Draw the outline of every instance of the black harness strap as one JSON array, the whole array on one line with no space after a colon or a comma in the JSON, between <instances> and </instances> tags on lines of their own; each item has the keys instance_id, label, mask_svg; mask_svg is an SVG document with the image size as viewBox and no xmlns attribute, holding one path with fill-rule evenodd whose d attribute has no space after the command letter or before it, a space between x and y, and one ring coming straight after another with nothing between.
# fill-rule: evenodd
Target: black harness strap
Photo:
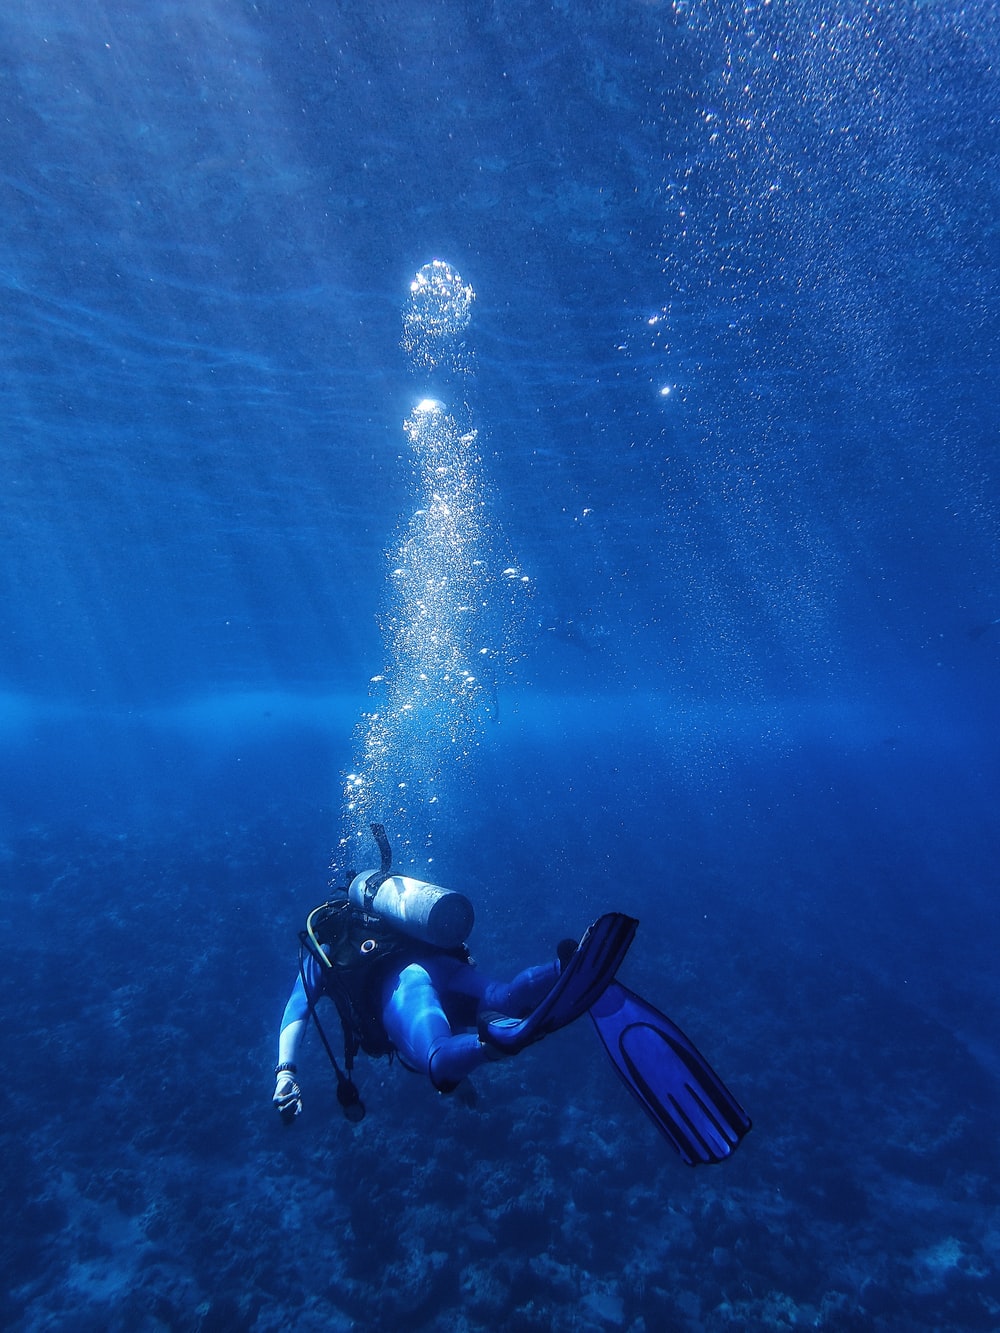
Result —
<instances>
[{"instance_id":1,"label":"black harness strap","mask_svg":"<svg viewBox=\"0 0 1000 1333\"><path fill-rule=\"evenodd\" d=\"M309 1012L337 1079L337 1099L347 1119L355 1123L364 1118L365 1108L351 1074L358 1045L348 998L339 986L329 992L340 1018L344 1035L344 1061L346 1073L340 1068L321 1023L306 979L304 967L304 950L312 951L311 943L305 931L299 933L301 947L299 955L299 972Z\"/></svg>"},{"instance_id":2,"label":"black harness strap","mask_svg":"<svg viewBox=\"0 0 1000 1333\"><path fill-rule=\"evenodd\" d=\"M300 932L299 971L309 1012L337 1078L337 1099L347 1118L355 1123L364 1117L365 1109L351 1077L355 1056L363 1043L369 1051L375 1044L369 1025L366 1041L362 1025L354 1010L349 990L340 980L331 975L331 963L307 930ZM344 1033L344 1071L340 1068L320 1021L306 980L304 958L306 950L310 953L327 979L325 990L336 1007ZM374 915L373 902L379 887L391 875L392 853L384 825L373 822L370 827L380 853L380 869L367 878L364 888L364 911ZM392 1058L392 1048L390 1043L386 1050L376 1052L388 1054ZM380 951L382 956L395 950L391 944L388 950ZM348 876L348 885L354 879L352 871Z\"/></svg>"}]
</instances>

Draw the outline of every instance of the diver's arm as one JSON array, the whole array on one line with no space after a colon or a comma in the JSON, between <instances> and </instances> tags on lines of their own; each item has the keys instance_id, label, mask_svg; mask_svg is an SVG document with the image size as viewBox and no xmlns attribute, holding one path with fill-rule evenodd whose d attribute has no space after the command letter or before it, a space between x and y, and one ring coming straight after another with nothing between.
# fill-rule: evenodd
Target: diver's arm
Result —
<instances>
[{"instance_id":1,"label":"diver's arm","mask_svg":"<svg viewBox=\"0 0 1000 1333\"><path fill-rule=\"evenodd\" d=\"M293 1062L309 1016L309 1004L303 982L302 973L299 974L286 1004L281 1021L278 1048L278 1064ZM313 977L307 977L314 1002L316 988Z\"/></svg>"},{"instance_id":2,"label":"diver's arm","mask_svg":"<svg viewBox=\"0 0 1000 1333\"><path fill-rule=\"evenodd\" d=\"M279 1037L277 1062L278 1066L295 1063L298 1049L306 1028L306 1018L291 1021L282 1028Z\"/></svg>"},{"instance_id":3,"label":"diver's arm","mask_svg":"<svg viewBox=\"0 0 1000 1333\"><path fill-rule=\"evenodd\" d=\"M302 1112L301 1091L297 1082L295 1061L308 1019L308 1003L301 974L297 979L285 1008L279 1033L275 1088L272 1101L284 1121L288 1124Z\"/></svg>"}]
</instances>

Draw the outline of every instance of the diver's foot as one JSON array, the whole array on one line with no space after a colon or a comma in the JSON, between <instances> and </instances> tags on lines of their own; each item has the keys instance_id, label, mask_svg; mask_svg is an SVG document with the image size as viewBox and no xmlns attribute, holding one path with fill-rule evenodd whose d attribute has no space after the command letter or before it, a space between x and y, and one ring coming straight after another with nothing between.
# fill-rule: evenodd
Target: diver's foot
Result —
<instances>
[{"instance_id":1,"label":"diver's foot","mask_svg":"<svg viewBox=\"0 0 1000 1333\"><path fill-rule=\"evenodd\" d=\"M491 1025L509 1026L514 1020L497 1010L481 1009L477 1017L477 1030L479 1041L486 1051L487 1059L491 1061L501 1059L514 1053L497 1045L495 1034L491 1029Z\"/></svg>"},{"instance_id":2,"label":"diver's foot","mask_svg":"<svg viewBox=\"0 0 1000 1333\"><path fill-rule=\"evenodd\" d=\"M522 1019L481 1011L477 1028L480 1042L485 1046L495 1046L509 1054L514 1054L579 1018L598 1000L611 982L631 943L638 921L621 913L606 913L590 927L577 947L570 952L568 940L559 945L560 973L546 996Z\"/></svg>"},{"instance_id":3,"label":"diver's foot","mask_svg":"<svg viewBox=\"0 0 1000 1333\"><path fill-rule=\"evenodd\" d=\"M498 1044L497 1030L509 1032L511 1028L530 1015L531 1009L523 1010L514 1016L495 1010L482 1008L477 1015L477 1030L480 1042L490 1053L490 1058L495 1059L515 1053L507 1041L502 1046ZM560 941L557 947L557 964L554 970L553 985L559 979L578 949L578 941L568 938Z\"/></svg>"}]
</instances>

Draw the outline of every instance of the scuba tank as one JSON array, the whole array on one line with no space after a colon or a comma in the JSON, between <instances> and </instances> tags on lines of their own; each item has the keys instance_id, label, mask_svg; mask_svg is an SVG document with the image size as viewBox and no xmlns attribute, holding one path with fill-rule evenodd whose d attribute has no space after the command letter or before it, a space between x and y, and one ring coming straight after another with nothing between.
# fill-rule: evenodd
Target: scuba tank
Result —
<instances>
[{"instance_id":1,"label":"scuba tank","mask_svg":"<svg viewBox=\"0 0 1000 1333\"><path fill-rule=\"evenodd\" d=\"M375 869L356 874L349 887L349 899L352 906L378 917L410 937L440 948L451 949L464 943L473 926L474 910L471 901L462 894L406 875L394 874L384 877Z\"/></svg>"},{"instance_id":2,"label":"scuba tank","mask_svg":"<svg viewBox=\"0 0 1000 1333\"><path fill-rule=\"evenodd\" d=\"M412 877L391 873L391 853L383 825L373 824L371 828L381 854L381 868L354 875L347 891L352 907L380 918L406 935L433 946L445 949L456 948L464 943L473 926L474 910L471 901L462 894Z\"/></svg>"}]
</instances>

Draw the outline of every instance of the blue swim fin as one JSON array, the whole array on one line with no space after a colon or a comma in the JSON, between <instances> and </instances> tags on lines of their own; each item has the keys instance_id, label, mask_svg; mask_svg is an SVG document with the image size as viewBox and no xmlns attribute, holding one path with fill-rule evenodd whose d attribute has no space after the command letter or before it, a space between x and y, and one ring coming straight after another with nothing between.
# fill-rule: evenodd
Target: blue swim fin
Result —
<instances>
[{"instance_id":1,"label":"blue swim fin","mask_svg":"<svg viewBox=\"0 0 1000 1333\"><path fill-rule=\"evenodd\" d=\"M521 1019L492 1014L482 1014L479 1026L480 1040L507 1054L512 1054L539 1040L549 1033L570 1023L592 1008L612 981L632 942L638 923L635 919L619 913L608 913L594 922L566 963L552 988L531 1013Z\"/></svg>"},{"instance_id":2,"label":"blue swim fin","mask_svg":"<svg viewBox=\"0 0 1000 1333\"><path fill-rule=\"evenodd\" d=\"M689 1165L716 1163L728 1157L752 1127L749 1117L684 1033L668 1018L625 987L613 981L589 1010L599 1035L619 1075L659 1129Z\"/></svg>"}]
</instances>

